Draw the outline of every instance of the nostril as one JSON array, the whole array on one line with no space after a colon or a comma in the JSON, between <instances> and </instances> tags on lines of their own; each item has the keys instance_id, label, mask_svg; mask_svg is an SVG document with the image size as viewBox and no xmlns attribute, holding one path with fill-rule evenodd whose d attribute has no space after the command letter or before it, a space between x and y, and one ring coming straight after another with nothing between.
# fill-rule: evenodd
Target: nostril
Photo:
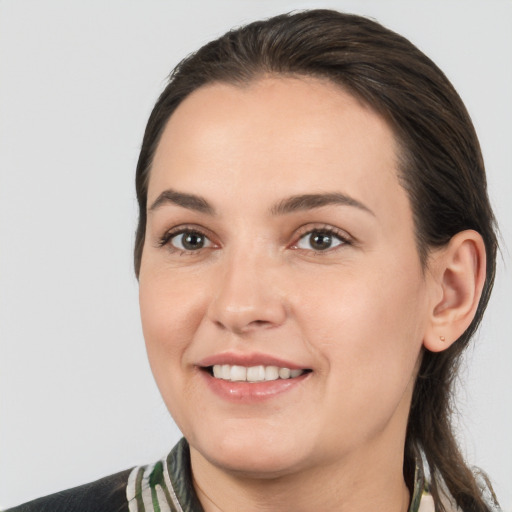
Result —
<instances>
[{"instance_id":1,"label":"nostril","mask_svg":"<svg viewBox=\"0 0 512 512\"><path fill-rule=\"evenodd\" d=\"M248 325L261 326L270 325L270 322L262 320L256 320L252 322Z\"/></svg>"},{"instance_id":2,"label":"nostril","mask_svg":"<svg viewBox=\"0 0 512 512\"><path fill-rule=\"evenodd\" d=\"M217 327L240 335L255 330L268 328L282 325L287 317L287 309L280 294L272 290L272 287L261 282L256 286L246 282L246 277L237 274L230 277L222 283L217 294L212 297L208 306L208 317ZM251 279L260 280L255 274Z\"/></svg>"}]
</instances>

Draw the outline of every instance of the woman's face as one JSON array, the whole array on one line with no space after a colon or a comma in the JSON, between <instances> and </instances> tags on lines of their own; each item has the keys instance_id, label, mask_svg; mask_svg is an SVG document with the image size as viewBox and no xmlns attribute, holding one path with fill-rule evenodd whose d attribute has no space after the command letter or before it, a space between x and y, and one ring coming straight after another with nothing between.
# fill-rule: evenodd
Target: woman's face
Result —
<instances>
[{"instance_id":1,"label":"woman's face","mask_svg":"<svg viewBox=\"0 0 512 512\"><path fill-rule=\"evenodd\" d=\"M140 273L140 300L143 328L152 370L166 405L192 447L193 455L221 467L251 474L278 475L361 457L374 457L396 448L400 457L418 358L429 316L429 273L423 273L415 243L413 220L408 198L398 181L396 147L391 130L381 117L330 82L311 78L267 77L243 87L221 84L208 85L191 94L170 118L156 152L149 182L147 230Z\"/></svg>"}]
</instances>

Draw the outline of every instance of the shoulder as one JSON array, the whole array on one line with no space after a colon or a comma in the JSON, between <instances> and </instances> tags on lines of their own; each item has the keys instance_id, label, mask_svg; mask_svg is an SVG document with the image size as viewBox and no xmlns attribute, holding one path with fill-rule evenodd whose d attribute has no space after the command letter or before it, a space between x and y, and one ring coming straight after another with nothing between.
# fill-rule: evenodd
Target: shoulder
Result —
<instances>
[{"instance_id":1,"label":"shoulder","mask_svg":"<svg viewBox=\"0 0 512 512\"><path fill-rule=\"evenodd\" d=\"M29 502L7 510L6 512L123 512L128 512L128 507L126 495L126 488L129 475L132 470L130 469L100 479L96 481L49 495Z\"/></svg>"}]
</instances>

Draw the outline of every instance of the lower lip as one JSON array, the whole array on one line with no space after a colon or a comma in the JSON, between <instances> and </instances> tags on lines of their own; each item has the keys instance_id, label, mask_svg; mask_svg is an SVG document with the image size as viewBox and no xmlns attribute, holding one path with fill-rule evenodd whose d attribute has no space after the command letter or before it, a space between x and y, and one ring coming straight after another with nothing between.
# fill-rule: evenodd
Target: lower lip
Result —
<instances>
[{"instance_id":1,"label":"lower lip","mask_svg":"<svg viewBox=\"0 0 512 512\"><path fill-rule=\"evenodd\" d=\"M287 379L279 379L271 381L267 381L251 383L247 382L234 382L213 377L208 372L201 370L200 372L205 380L210 390L222 399L238 403L250 403L264 401L275 397L292 390L303 383L309 376L311 372L305 373L298 377Z\"/></svg>"}]
</instances>

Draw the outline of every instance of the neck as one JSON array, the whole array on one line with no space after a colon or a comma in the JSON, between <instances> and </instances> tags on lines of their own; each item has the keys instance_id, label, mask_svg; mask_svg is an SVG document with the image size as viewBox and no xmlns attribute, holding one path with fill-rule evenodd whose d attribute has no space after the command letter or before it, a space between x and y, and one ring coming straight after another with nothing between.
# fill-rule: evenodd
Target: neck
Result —
<instances>
[{"instance_id":1,"label":"neck","mask_svg":"<svg viewBox=\"0 0 512 512\"><path fill-rule=\"evenodd\" d=\"M261 477L249 476L217 467L206 460L195 450L191 447L191 458L195 489L202 504L205 512L232 512L242 510L247 512L282 511L299 512L313 510L321 510L327 512L373 512L377 510L384 512L407 512L410 500L409 491L403 478L403 450L384 449L375 451L375 446L362 449L368 453L359 452L335 464L271 477Z\"/></svg>"}]
</instances>

